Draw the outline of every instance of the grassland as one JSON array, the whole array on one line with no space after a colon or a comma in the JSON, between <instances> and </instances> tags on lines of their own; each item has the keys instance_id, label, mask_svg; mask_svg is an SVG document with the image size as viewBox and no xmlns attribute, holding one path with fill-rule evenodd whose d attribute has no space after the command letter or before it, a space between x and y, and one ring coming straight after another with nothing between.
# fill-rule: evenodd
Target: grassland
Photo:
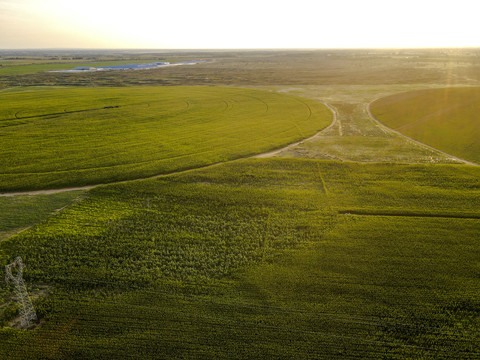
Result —
<instances>
[{"instance_id":1,"label":"grassland","mask_svg":"<svg viewBox=\"0 0 480 360\"><path fill-rule=\"evenodd\" d=\"M372 114L380 121L390 127L410 137L454 155L475 162L480 163L480 123L477 116L480 111L480 88L476 87L466 88L444 88L402 93L379 99L371 104Z\"/></svg>"},{"instance_id":2,"label":"grassland","mask_svg":"<svg viewBox=\"0 0 480 360\"><path fill-rule=\"evenodd\" d=\"M7 93L0 96L0 127L2 160L0 164L0 190L5 191L85 185L140 178L216 163L271 150L309 136L331 123L332 115L324 105L310 100L264 91L230 88L176 87L172 88L141 88L59 89L32 92L26 91Z\"/></svg>"},{"instance_id":3,"label":"grassland","mask_svg":"<svg viewBox=\"0 0 480 360\"><path fill-rule=\"evenodd\" d=\"M297 86L322 85L382 85L441 84L448 86L469 83L480 84L480 64L479 49L385 50L368 50L309 50L287 51L187 51L180 52L152 51L148 54L143 54L132 51L129 56L129 60L153 61L157 59L166 59L170 61L200 59L213 61L186 67L172 67L161 69L139 71L105 72L82 74L39 73L0 76L0 89L19 86L49 86L53 85L72 86L86 86L183 85L250 86L293 85ZM110 56L108 60L125 59L125 53ZM105 60L103 50L94 55ZM67 53L59 55L70 57L75 54ZM4 54L9 57L14 54Z\"/></svg>"},{"instance_id":4,"label":"grassland","mask_svg":"<svg viewBox=\"0 0 480 360\"><path fill-rule=\"evenodd\" d=\"M70 70L76 67L90 67L111 66L143 63L145 60L131 60L133 61L123 60L98 61L80 62L72 60L68 62L59 60L53 61L47 61L43 64L41 60L33 61L2 61L0 60L2 66L0 68L0 76L33 74L35 73L62 70Z\"/></svg>"},{"instance_id":5,"label":"grassland","mask_svg":"<svg viewBox=\"0 0 480 360\"><path fill-rule=\"evenodd\" d=\"M208 358L231 359L264 358L412 358L478 358L479 280L477 239L480 229L480 170L476 167L453 165L411 165L343 163L292 159L250 159L178 175L96 188L82 201L0 245L2 263L10 261L15 254L22 254L29 266L25 274L33 293L46 284L52 288L48 297L40 297L34 302L45 324L34 331L0 330L1 356L11 359L33 359L116 358ZM377 215L343 215L348 211L372 212ZM9 292L2 284L4 297Z\"/></svg>"}]
</instances>

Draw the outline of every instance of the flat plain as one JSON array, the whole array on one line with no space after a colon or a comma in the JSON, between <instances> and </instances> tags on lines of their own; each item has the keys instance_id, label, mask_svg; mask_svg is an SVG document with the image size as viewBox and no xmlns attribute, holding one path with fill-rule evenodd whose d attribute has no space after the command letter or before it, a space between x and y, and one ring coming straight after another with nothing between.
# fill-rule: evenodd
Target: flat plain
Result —
<instances>
[{"instance_id":1,"label":"flat plain","mask_svg":"<svg viewBox=\"0 0 480 360\"><path fill-rule=\"evenodd\" d=\"M326 128L314 137L276 153L273 158L245 158L258 154L253 151L233 161L149 179L125 181L84 191L5 197L0 203L0 220L8 233L0 243L0 263L4 266L21 254L26 264L25 279L40 321L30 329L21 329L12 285L0 284L0 359L257 359L480 359L479 245L480 225L480 168L415 142L374 121L367 110L372 100L416 90L479 85L480 64L477 50L302 51L186 52L150 55L152 60L168 57L213 60L190 67L115 73L68 74L42 73L0 76L1 96L41 93L53 86L61 94L65 85L106 87L123 86L126 93L140 85L215 85L214 89L243 92L248 88L269 96L294 95L309 103L314 101L325 114ZM323 128L309 123L304 139ZM300 140L294 134L271 148ZM271 128L283 121L281 114L271 121ZM326 103L335 113L333 124L330 111L320 103ZM34 187L49 187L41 180ZM184 91L175 87L165 87L169 91ZM134 53L130 59L145 60Z\"/></svg>"}]
</instances>

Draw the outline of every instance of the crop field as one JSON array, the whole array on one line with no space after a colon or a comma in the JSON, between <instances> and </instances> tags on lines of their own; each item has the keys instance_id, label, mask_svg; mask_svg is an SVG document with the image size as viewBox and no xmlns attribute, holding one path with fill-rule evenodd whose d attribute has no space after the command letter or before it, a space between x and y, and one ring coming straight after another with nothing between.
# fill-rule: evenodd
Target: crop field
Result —
<instances>
[{"instance_id":1,"label":"crop field","mask_svg":"<svg viewBox=\"0 0 480 360\"><path fill-rule=\"evenodd\" d=\"M0 164L0 191L6 191L94 184L152 176L229 160L271 150L312 135L332 122L332 114L323 104L306 99L264 91L229 88L182 87L145 88L60 89L30 92L24 91L0 95L0 128L2 160Z\"/></svg>"},{"instance_id":2,"label":"crop field","mask_svg":"<svg viewBox=\"0 0 480 360\"><path fill-rule=\"evenodd\" d=\"M0 281L0 360L129 359L480 359L480 167L470 164L480 152L470 136L475 131L480 65L477 49L453 50L187 51L156 53L104 51L27 53L0 51L0 81L0 270L20 255L27 266L22 274L38 318L31 327L21 325L21 309L13 284ZM160 59L169 61L195 59L209 60L194 66L123 72L1 74L9 67L104 62L146 63ZM403 130L427 124L438 140L445 133L455 134L455 146L468 151L460 154L442 143L431 143Z\"/></svg>"},{"instance_id":3,"label":"crop field","mask_svg":"<svg viewBox=\"0 0 480 360\"><path fill-rule=\"evenodd\" d=\"M91 358L100 353L104 359L154 357L160 353L163 358L214 358L237 359L274 357L299 359L345 357L379 358L388 353L389 358L477 358L480 350L478 339L479 303L478 258L480 250L477 240L480 229L480 171L478 167L339 163L314 160L252 159L168 177L100 187L89 191L86 198L29 230L0 244L3 263L19 252L29 265L27 278L33 294L46 285L52 288L47 298L39 296L35 306L46 323L31 333L5 329L0 332L2 356L10 359Z\"/></svg>"},{"instance_id":4,"label":"crop field","mask_svg":"<svg viewBox=\"0 0 480 360\"><path fill-rule=\"evenodd\" d=\"M480 87L470 87L468 88L450 88L427 90L403 93L379 99L371 104L371 111L378 120L390 127L408 136L449 153L474 162L480 162L480 120L479 116L480 110Z\"/></svg>"}]
</instances>

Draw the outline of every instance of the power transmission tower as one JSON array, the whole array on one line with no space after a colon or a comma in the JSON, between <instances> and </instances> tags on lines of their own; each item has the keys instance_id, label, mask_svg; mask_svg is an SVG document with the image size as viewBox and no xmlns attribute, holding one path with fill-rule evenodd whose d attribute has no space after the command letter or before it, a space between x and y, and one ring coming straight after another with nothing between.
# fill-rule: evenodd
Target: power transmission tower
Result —
<instances>
[{"instance_id":1,"label":"power transmission tower","mask_svg":"<svg viewBox=\"0 0 480 360\"><path fill-rule=\"evenodd\" d=\"M15 289L17 300L21 308L20 314L21 318L21 326L25 328L30 327L32 321L37 320L37 316L30 299L27 291L26 285L23 279L23 270L25 266L20 256L18 256L13 263L5 266L6 275L5 278L7 284L11 279L15 285ZM17 273L15 277L12 273L12 269L17 268Z\"/></svg>"}]
</instances>

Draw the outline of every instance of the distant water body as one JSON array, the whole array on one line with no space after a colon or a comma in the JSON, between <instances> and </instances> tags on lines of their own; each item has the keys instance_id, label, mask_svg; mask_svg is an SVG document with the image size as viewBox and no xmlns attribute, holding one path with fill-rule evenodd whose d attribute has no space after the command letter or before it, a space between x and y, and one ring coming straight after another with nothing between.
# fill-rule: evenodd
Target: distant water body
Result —
<instances>
[{"instance_id":1,"label":"distant water body","mask_svg":"<svg viewBox=\"0 0 480 360\"><path fill-rule=\"evenodd\" d=\"M54 70L49 72L74 73L86 72L103 71L133 70L151 69L169 66L188 65L193 65L198 63L205 62L204 60L190 60L186 61L174 63L164 62L155 62L143 64L131 64L110 66L90 67L86 66L76 67L74 69L64 70Z\"/></svg>"}]
</instances>

